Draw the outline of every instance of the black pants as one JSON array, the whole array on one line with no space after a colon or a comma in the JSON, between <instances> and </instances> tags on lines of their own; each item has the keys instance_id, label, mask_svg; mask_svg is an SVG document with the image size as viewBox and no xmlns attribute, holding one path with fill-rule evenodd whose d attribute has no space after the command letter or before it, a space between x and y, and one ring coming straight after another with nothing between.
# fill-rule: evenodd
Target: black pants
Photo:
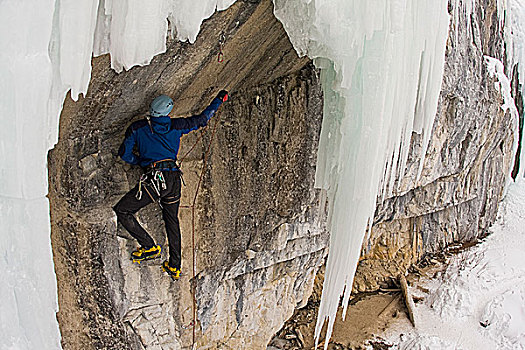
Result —
<instances>
[{"instance_id":1,"label":"black pants","mask_svg":"<svg viewBox=\"0 0 525 350\"><path fill-rule=\"evenodd\" d=\"M179 171L161 171L167 188L164 189L160 188L160 201L162 206L162 212L167 234L169 247L169 265L180 269L181 265L181 238L178 214L181 192L181 180ZM134 215L138 210L155 201L158 200L159 196L155 190L149 178L147 181L142 183L142 194L138 200L137 193L139 189L139 184L123 196L123 197L113 208L119 221L139 243L144 248L150 248L156 244L152 238L137 221Z\"/></svg>"}]
</instances>

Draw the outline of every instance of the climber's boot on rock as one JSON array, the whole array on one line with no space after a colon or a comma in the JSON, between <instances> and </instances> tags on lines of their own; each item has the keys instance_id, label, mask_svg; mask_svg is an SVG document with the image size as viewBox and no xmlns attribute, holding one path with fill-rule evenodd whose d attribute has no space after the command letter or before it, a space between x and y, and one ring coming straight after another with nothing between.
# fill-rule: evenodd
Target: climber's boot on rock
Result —
<instances>
[{"instance_id":1,"label":"climber's boot on rock","mask_svg":"<svg viewBox=\"0 0 525 350\"><path fill-rule=\"evenodd\" d=\"M159 245L154 245L154 246L150 248L146 248L140 247L136 250L131 253L131 257L132 261L136 263L140 263L142 261L154 259L159 258L161 255L161 246Z\"/></svg>"},{"instance_id":2,"label":"climber's boot on rock","mask_svg":"<svg viewBox=\"0 0 525 350\"><path fill-rule=\"evenodd\" d=\"M177 280L180 278L181 270L177 268L173 267L170 266L168 262L169 261L164 261L164 262L162 265L163 270L169 275L172 279Z\"/></svg>"}]
</instances>

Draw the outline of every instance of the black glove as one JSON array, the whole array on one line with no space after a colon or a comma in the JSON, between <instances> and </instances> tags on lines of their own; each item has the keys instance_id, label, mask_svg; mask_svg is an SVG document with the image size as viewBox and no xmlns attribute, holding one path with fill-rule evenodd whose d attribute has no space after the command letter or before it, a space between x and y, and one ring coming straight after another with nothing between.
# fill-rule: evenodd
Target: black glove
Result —
<instances>
[{"instance_id":1,"label":"black glove","mask_svg":"<svg viewBox=\"0 0 525 350\"><path fill-rule=\"evenodd\" d=\"M217 98L219 98L221 101L226 102L228 99L228 92L226 90L222 90L218 93Z\"/></svg>"}]
</instances>

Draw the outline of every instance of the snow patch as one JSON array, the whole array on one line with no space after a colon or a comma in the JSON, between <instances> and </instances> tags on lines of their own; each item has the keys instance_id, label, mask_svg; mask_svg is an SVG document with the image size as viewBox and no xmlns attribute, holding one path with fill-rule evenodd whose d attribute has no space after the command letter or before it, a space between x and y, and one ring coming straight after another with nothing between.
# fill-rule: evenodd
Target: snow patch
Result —
<instances>
[{"instance_id":1,"label":"snow patch","mask_svg":"<svg viewBox=\"0 0 525 350\"><path fill-rule=\"evenodd\" d=\"M478 350L509 349L525 349L525 266L524 262L525 240L525 201L525 180L521 179L517 182L510 185L507 195L498 212L498 218L491 230L493 232L479 244L452 257L448 266L438 278L418 283L422 290L429 290L425 295L425 302L416 306L419 322L415 330L407 323L394 325L385 336L394 345L393 349L402 349L410 344L426 346L428 337L439 339L443 343L429 348L436 349L448 349L449 344L454 344L455 348ZM404 338L398 338L400 333L406 334Z\"/></svg>"},{"instance_id":2,"label":"snow patch","mask_svg":"<svg viewBox=\"0 0 525 350\"><path fill-rule=\"evenodd\" d=\"M523 83L525 79L525 1L521 0L509 0L504 1L506 10L505 15L505 37L508 61L511 72L513 72L514 65L517 65L517 72L519 80L521 84L521 88L522 100L525 96L525 84ZM519 172L517 177L523 178L525 174L525 166L520 166ZM520 163L521 165L525 164L525 152L522 151L520 155ZM525 145L525 133L522 134L521 145Z\"/></svg>"},{"instance_id":3,"label":"snow patch","mask_svg":"<svg viewBox=\"0 0 525 350\"><path fill-rule=\"evenodd\" d=\"M512 95L511 83L504 71L505 69L502 62L495 58L488 56L484 56L489 73L497 78L495 85L496 90L501 93L504 101L501 107L504 111L508 111L511 113L513 122L514 136L513 149L512 154L516 154L518 146L519 132L519 122L520 116L515 104L515 101ZM523 178L524 171L525 167L521 166L518 175L519 178ZM511 174L514 169L511 168L507 177L507 187L511 179ZM521 159L524 159L525 152L522 152ZM523 165L525 163L521 162L519 163Z\"/></svg>"},{"instance_id":4,"label":"snow patch","mask_svg":"<svg viewBox=\"0 0 525 350\"><path fill-rule=\"evenodd\" d=\"M521 288L513 288L506 291L500 295L495 296L486 306L480 320L480 324L486 328L482 333L494 340L500 343L507 344L508 349L523 349L525 345L525 283L522 283Z\"/></svg>"}]
</instances>

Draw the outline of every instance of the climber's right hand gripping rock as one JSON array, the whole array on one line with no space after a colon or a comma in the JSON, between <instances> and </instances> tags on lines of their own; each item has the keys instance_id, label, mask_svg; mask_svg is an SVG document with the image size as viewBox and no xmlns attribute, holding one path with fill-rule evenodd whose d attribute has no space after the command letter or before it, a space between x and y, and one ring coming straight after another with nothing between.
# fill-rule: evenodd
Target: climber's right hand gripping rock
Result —
<instances>
[{"instance_id":1,"label":"climber's right hand gripping rock","mask_svg":"<svg viewBox=\"0 0 525 350\"><path fill-rule=\"evenodd\" d=\"M219 98L221 101L226 102L228 99L228 92L226 90L222 90L218 93L217 98Z\"/></svg>"}]
</instances>

